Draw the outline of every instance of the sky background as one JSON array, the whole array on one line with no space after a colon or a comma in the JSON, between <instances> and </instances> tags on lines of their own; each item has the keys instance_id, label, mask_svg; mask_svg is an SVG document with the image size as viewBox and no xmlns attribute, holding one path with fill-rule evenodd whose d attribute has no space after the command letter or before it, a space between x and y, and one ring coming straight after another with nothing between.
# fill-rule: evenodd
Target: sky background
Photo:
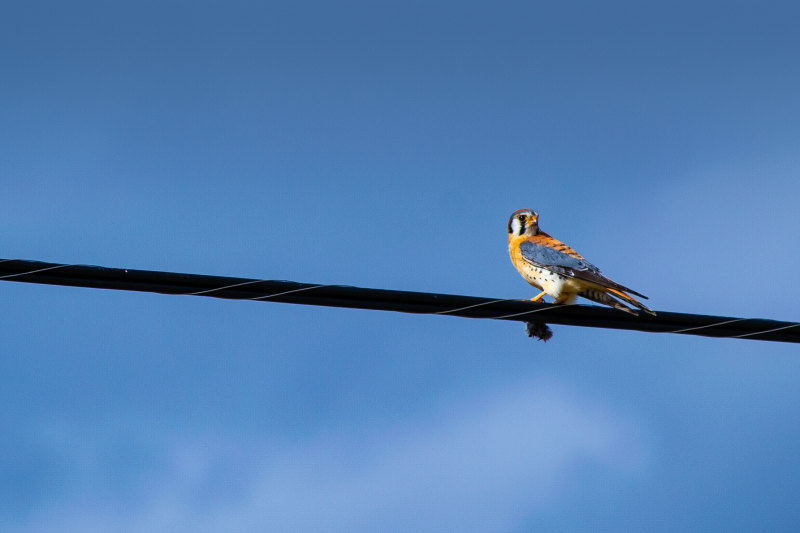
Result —
<instances>
[{"instance_id":1,"label":"sky background","mask_svg":"<svg viewBox=\"0 0 800 533\"><path fill-rule=\"evenodd\" d=\"M796 2L398 2L160 2L0 2L0 257L508 298L536 295L511 266L506 250L506 219L515 208L536 208L543 229L576 248L610 277L647 295L656 310L800 321L797 279L800 225L800 8ZM0 286L0 525L4 531L499 531L791 531L800 523L800 352L797 345L556 326L548 344L528 339L520 323L5 283Z\"/></svg>"}]
</instances>

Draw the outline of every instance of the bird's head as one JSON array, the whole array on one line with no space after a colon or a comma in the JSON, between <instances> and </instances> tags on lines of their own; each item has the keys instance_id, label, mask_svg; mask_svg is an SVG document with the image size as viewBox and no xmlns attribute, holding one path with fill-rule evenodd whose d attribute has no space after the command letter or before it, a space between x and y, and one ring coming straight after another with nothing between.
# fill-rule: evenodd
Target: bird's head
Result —
<instances>
[{"instance_id":1,"label":"bird's head","mask_svg":"<svg viewBox=\"0 0 800 533\"><path fill-rule=\"evenodd\" d=\"M538 213L529 209L520 209L511 214L508 224L508 231L510 236L535 235L539 232L538 221Z\"/></svg>"}]
</instances>

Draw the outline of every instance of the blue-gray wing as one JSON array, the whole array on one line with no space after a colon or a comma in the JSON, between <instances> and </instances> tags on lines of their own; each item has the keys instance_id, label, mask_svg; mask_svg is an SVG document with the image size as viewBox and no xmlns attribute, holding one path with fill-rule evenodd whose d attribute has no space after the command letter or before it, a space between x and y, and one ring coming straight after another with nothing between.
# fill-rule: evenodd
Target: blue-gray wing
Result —
<instances>
[{"instance_id":1,"label":"blue-gray wing","mask_svg":"<svg viewBox=\"0 0 800 533\"><path fill-rule=\"evenodd\" d=\"M526 241L520 244L519 248L522 256L525 260L537 266L545 267L550 270L559 274L575 277L577 272L591 272L600 273L597 267L585 260L579 259L565 253L546 246L541 245Z\"/></svg>"},{"instance_id":2,"label":"blue-gray wing","mask_svg":"<svg viewBox=\"0 0 800 533\"><path fill-rule=\"evenodd\" d=\"M584 259L579 259L550 247L526 241L519 245L520 252L524 260L538 267L542 267L561 275L580 279L594 283L601 286L632 293L644 297L640 294L611 280L602 274L597 267Z\"/></svg>"}]
</instances>

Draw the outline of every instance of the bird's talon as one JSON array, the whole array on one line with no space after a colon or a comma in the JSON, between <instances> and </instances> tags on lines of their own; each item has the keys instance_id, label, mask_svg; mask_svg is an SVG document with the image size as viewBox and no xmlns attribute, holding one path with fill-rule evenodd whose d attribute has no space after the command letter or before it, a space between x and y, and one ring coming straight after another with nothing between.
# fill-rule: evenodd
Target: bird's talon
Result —
<instances>
[{"instance_id":1,"label":"bird's talon","mask_svg":"<svg viewBox=\"0 0 800 533\"><path fill-rule=\"evenodd\" d=\"M542 303L544 303L542 299L545 296L546 292L543 292L541 293L535 297L530 299L531 302L538 302L542 301Z\"/></svg>"}]
</instances>

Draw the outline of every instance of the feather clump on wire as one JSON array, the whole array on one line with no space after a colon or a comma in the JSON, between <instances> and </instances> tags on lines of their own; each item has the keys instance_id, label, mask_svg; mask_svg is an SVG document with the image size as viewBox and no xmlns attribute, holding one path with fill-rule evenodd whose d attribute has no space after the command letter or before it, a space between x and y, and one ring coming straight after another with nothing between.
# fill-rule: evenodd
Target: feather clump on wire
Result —
<instances>
[{"instance_id":1,"label":"feather clump on wire","mask_svg":"<svg viewBox=\"0 0 800 533\"><path fill-rule=\"evenodd\" d=\"M552 338L553 332L545 322L541 321L530 321L526 323L526 332L528 336L545 342Z\"/></svg>"}]
</instances>

